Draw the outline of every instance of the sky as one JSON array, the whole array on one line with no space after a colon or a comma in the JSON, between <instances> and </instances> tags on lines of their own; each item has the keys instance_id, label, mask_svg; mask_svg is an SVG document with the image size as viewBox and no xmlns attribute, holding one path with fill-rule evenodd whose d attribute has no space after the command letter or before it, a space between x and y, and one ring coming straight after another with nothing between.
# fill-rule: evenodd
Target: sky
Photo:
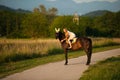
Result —
<instances>
[{"instance_id":1,"label":"sky","mask_svg":"<svg viewBox=\"0 0 120 80\"><path fill-rule=\"evenodd\" d=\"M113 11L115 12L120 11L120 0L0 0L0 5L3 5L7 6L11 8L17 9L19 8L32 11L34 8L39 7L39 5L43 4L47 9L54 7L58 9L58 14L63 15L67 15L77 13L80 15L93 11L98 10L108 10Z\"/></svg>"}]
</instances>

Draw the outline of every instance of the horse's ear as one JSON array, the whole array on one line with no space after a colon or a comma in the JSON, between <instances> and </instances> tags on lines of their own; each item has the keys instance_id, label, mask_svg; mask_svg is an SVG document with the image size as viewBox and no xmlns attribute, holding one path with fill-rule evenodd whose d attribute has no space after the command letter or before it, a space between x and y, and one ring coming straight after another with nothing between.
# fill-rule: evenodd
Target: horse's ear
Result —
<instances>
[{"instance_id":1,"label":"horse's ear","mask_svg":"<svg viewBox=\"0 0 120 80\"><path fill-rule=\"evenodd\" d=\"M56 30L57 34L60 30L60 28L56 29L58 28L55 28L55 32Z\"/></svg>"},{"instance_id":2,"label":"horse's ear","mask_svg":"<svg viewBox=\"0 0 120 80\"><path fill-rule=\"evenodd\" d=\"M58 28L58 33L60 30L60 28Z\"/></svg>"}]
</instances>

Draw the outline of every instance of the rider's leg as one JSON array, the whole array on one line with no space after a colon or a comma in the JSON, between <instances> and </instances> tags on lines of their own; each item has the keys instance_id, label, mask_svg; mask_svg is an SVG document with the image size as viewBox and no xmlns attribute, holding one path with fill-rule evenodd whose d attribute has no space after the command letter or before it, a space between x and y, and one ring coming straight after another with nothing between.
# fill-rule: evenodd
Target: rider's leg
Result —
<instances>
[{"instance_id":1,"label":"rider's leg","mask_svg":"<svg viewBox=\"0 0 120 80\"><path fill-rule=\"evenodd\" d=\"M68 38L68 42L70 46L69 48L72 48L72 44L70 40L74 40L72 39L75 38L75 35L70 35L69 40Z\"/></svg>"},{"instance_id":2,"label":"rider's leg","mask_svg":"<svg viewBox=\"0 0 120 80\"><path fill-rule=\"evenodd\" d=\"M68 40L69 46L69 48L72 48L71 42L72 41Z\"/></svg>"}]
</instances>

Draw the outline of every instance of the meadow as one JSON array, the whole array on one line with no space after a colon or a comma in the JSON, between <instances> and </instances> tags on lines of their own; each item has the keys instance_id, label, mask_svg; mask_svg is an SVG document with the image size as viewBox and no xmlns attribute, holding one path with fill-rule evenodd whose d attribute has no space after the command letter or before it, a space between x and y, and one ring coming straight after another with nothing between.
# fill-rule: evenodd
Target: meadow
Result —
<instances>
[{"instance_id":1,"label":"meadow","mask_svg":"<svg viewBox=\"0 0 120 80\"><path fill-rule=\"evenodd\" d=\"M31 58L40 57L46 55L50 52L50 50L56 49L60 49L60 45L58 41L54 39L0 39L0 63L3 62L17 61Z\"/></svg>"},{"instance_id":2,"label":"meadow","mask_svg":"<svg viewBox=\"0 0 120 80\"><path fill-rule=\"evenodd\" d=\"M58 40L54 39L0 39L0 63L2 63L14 61L18 61L28 59L40 57L45 56L51 55L55 55L61 53L63 53L63 49L62 51L61 46ZM95 48L99 47L118 45L120 44L120 39L118 38L92 38L93 43L93 47Z\"/></svg>"}]
</instances>

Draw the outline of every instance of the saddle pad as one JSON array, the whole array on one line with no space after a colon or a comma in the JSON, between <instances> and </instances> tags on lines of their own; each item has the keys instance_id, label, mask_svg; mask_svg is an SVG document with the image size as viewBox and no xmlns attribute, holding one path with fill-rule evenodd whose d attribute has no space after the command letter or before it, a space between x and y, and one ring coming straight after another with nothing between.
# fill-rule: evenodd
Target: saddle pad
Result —
<instances>
[{"instance_id":1,"label":"saddle pad","mask_svg":"<svg viewBox=\"0 0 120 80\"><path fill-rule=\"evenodd\" d=\"M77 39L78 38L73 38L72 43L75 43Z\"/></svg>"}]
</instances>

